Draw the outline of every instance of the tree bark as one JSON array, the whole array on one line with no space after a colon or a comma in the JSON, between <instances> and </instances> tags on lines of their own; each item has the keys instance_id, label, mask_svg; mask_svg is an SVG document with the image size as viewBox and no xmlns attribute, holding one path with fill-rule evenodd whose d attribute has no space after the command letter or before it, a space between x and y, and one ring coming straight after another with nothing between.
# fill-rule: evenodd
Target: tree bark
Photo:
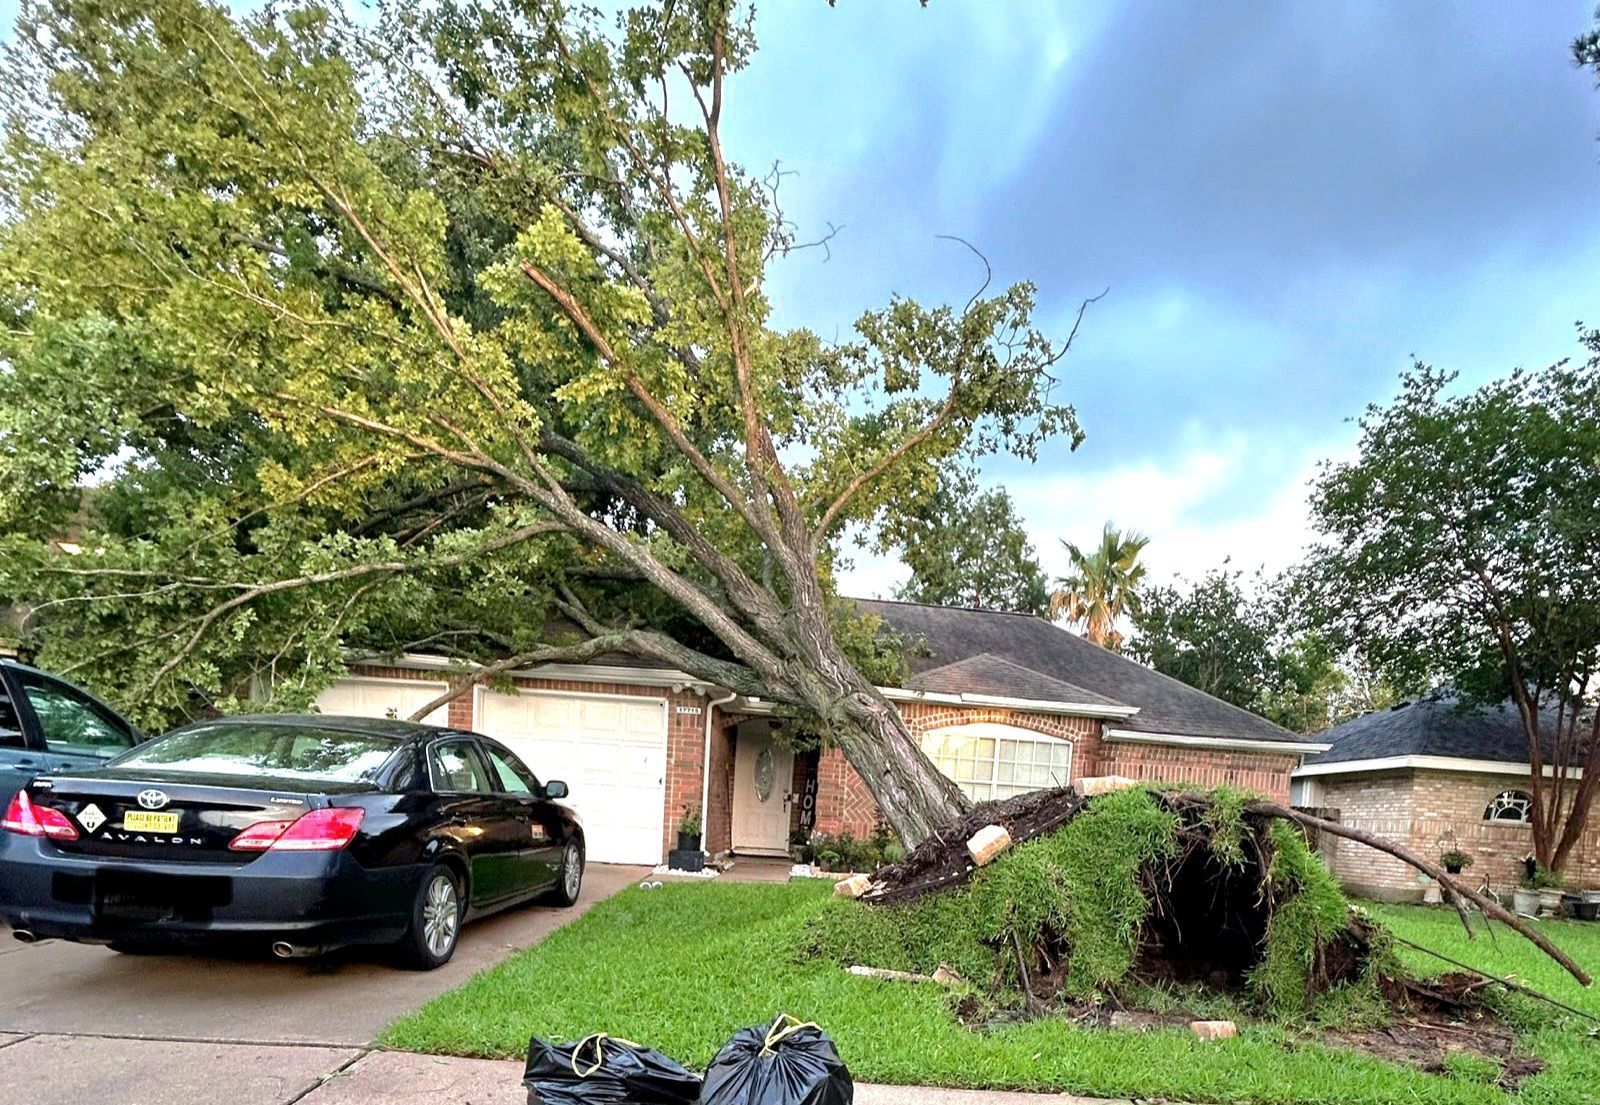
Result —
<instances>
[{"instance_id":1,"label":"tree bark","mask_svg":"<svg viewBox=\"0 0 1600 1105\"><path fill-rule=\"evenodd\" d=\"M971 808L969 802L956 785L930 762L896 710L873 688L853 692L845 699L844 716L831 727L831 735L875 799L886 821L909 849Z\"/></svg>"}]
</instances>

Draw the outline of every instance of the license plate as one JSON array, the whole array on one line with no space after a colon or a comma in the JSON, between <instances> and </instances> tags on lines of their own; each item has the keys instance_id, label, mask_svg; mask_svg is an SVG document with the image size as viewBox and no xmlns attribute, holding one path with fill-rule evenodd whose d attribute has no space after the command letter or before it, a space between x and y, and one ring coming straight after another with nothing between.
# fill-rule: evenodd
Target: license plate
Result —
<instances>
[{"instance_id":1,"label":"license plate","mask_svg":"<svg viewBox=\"0 0 1600 1105\"><path fill-rule=\"evenodd\" d=\"M173 833L178 831L180 815L176 812L127 811L124 816L123 829L129 832Z\"/></svg>"}]
</instances>

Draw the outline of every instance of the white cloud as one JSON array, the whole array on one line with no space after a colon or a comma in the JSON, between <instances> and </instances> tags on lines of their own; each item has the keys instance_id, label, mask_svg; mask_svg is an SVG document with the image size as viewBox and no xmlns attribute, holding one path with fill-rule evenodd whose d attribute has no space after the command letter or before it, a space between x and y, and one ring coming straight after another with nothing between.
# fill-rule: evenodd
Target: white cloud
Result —
<instances>
[{"instance_id":1,"label":"white cloud","mask_svg":"<svg viewBox=\"0 0 1600 1105\"><path fill-rule=\"evenodd\" d=\"M1228 439L1178 453L1168 460L1148 460L1081 474L1068 472L1014 483L1009 487L1045 568L1054 576L1067 568L1062 537L1082 545L1093 542L1105 521L1143 532L1151 539L1144 556L1152 579L1163 581L1175 574L1193 578L1231 558L1233 564L1250 572L1260 566L1273 573L1297 561L1311 536L1306 487L1327 447L1284 455L1239 435Z\"/></svg>"},{"instance_id":2,"label":"white cloud","mask_svg":"<svg viewBox=\"0 0 1600 1105\"><path fill-rule=\"evenodd\" d=\"M1052 578L1064 572L1068 563L1059 539L1091 544L1108 518L1123 529L1137 529L1152 538L1144 554L1152 581L1165 582L1176 574L1192 579L1228 560L1248 573L1262 567L1270 574L1296 563L1313 535L1308 512L1308 484L1322 458L1348 456L1350 445L1336 440L1289 452L1238 436L1181 451L1166 461L1148 459L1094 471L1064 471L1012 480L1007 485L1041 561ZM894 556L879 557L853 551L853 566L838 576L841 593L887 597L908 573Z\"/></svg>"}]
</instances>

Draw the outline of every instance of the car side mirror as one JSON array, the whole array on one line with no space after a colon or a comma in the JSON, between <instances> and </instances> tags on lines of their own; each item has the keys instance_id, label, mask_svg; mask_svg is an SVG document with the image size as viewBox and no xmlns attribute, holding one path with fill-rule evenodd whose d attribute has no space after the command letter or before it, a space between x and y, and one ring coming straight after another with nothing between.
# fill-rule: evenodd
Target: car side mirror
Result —
<instances>
[{"instance_id":1,"label":"car side mirror","mask_svg":"<svg viewBox=\"0 0 1600 1105\"><path fill-rule=\"evenodd\" d=\"M565 782L558 780L552 780L545 783L544 792L545 797L553 800L565 798L569 793L569 788Z\"/></svg>"}]
</instances>

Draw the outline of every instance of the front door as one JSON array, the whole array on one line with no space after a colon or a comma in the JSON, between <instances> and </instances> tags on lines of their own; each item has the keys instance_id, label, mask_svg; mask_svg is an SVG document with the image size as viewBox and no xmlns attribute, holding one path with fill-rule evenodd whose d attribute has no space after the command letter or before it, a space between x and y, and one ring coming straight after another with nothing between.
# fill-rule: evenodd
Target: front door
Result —
<instances>
[{"instance_id":1,"label":"front door","mask_svg":"<svg viewBox=\"0 0 1600 1105\"><path fill-rule=\"evenodd\" d=\"M787 855L790 829L789 794L793 776L793 750L780 745L763 726L742 727L736 741L734 795L732 815L733 851L754 854Z\"/></svg>"}]
</instances>

